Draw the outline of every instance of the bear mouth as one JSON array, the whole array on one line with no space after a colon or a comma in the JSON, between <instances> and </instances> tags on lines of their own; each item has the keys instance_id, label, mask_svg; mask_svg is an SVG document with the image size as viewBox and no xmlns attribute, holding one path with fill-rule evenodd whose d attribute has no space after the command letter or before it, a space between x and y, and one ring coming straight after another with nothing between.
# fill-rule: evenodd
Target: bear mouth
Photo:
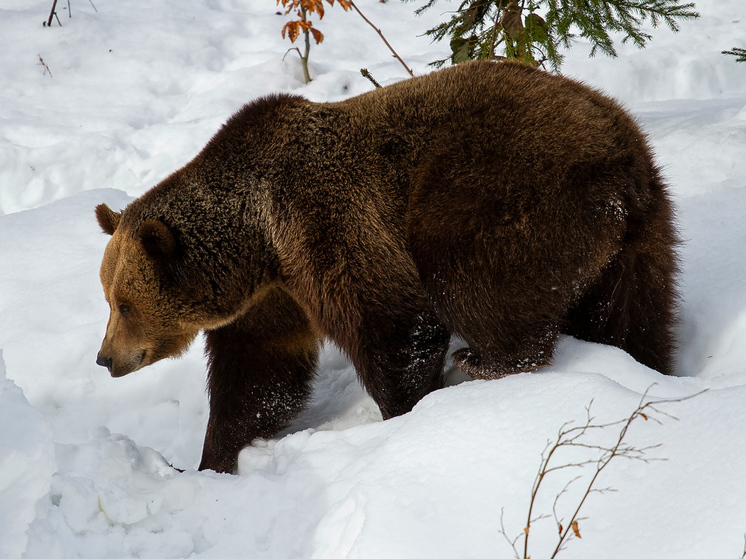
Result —
<instances>
[{"instance_id":1,"label":"bear mouth","mask_svg":"<svg viewBox=\"0 0 746 559\"><path fill-rule=\"evenodd\" d=\"M110 370L110 375L115 378L119 378L124 376L141 368L146 364L145 360L146 350L142 350L132 355L128 362L119 367L113 366Z\"/></svg>"}]
</instances>

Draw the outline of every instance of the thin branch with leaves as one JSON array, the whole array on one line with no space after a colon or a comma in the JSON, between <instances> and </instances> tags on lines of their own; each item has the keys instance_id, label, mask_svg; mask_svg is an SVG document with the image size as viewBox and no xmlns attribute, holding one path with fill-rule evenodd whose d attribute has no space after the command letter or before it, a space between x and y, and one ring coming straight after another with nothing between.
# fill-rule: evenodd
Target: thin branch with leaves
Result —
<instances>
[{"instance_id":1,"label":"thin branch with leaves","mask_svg":"<svg viewBox=\"0 0 746 559\"><path fill-rule=\"evenodd\" d=\"M577 504L572 507L569 518L565 519L558 511L558 503L569 491L570 487L583 479L583 475L578 475L569 480L555 497L552 508L552 516L556 525L558 538L550 559L554 559L571 538L581 538L580 524L585 518L579 515L589 496L594 493L601 494L615 490L608 487L599 489L596 484L601 473L613 459L624 458L646 462L663 459L649 457L646 453L661 446L660 444L643 447L636 447L626 442L630 426L640 418L662 424L661 417L677 420L677 418L661 409L662 405L682 402L698 396L701 392L686 397L652 400L648 398L650 387L642 396L637 406L627 418L607 423L597 423L591 412L593 401L586 407L586 420L578 426L569 421L561 426L555 441L549 441L541 455L541 461L531 489L527 516L522 533L513 538L508 537L501 512L500 531L513 550L516 559L528 559L530 538L533 525L539 521L548 518L548 514L534 515L538 495L549 474L562 470L590 467L594 469ZM555 465L557 452L565 448L577 448L597 453L585 460ZM595 431L605 431L619 427L618 435L611 446L586 442L588 434ZM524 538L521 551L518 546L520 538Z\"/></svg>"},{"instance_id":2,"label":"thin branch with leaves","mask_svg":"<svg viewBox=\"0 0 746 559\"><path fill-rule=\"evenodd\" d=\"M311 45L309 40L312 35L317 45L324 40L324 34L315 27L310 19L310 14L316 14L321 20L325 13L323 0L276 0L277 4L285 8L285 16L293 12L298 19L287 21L280 31L284 40L286 33L292 44L302 34L304 38L304 50L303 54L296 46L295 50L300 54L305 83L312 82L308 66ZM337 0L340 6L346 11L352 6L350 0ZM325 0L332 7L335 0Z\"/></svg>"},{"instance_id":3,"label":"thin branch with leaves","mask_svg":"<svg viewBox=\"0 0 746 559\"><path fill-rule=\"evenodd\" d=\"M286 53L294 50L298 52L301 60L305 83L310 83L312 79L309 72L308 63L311 45L310 40L312 35L317 45L323 41L324 35L315 27L310 19L310 14L317 14L320 20L325 15L323 0L276 0L277 4L286 8L285 16L293 12L298 19L287 21L281 30L282 37L288 36L292 43L303 33L304 39L304 49L303 53L298 47L292 47ZM340 6L346 11L354 9L367 24L374 29L395 58L400 62L410 76L415 76L411 70L391 45L382 32L380 28L376 27L363 13L353 0L337 0ZM329 5L333 5L335 0L325 0Z\"/></svg>"}]
</instances>

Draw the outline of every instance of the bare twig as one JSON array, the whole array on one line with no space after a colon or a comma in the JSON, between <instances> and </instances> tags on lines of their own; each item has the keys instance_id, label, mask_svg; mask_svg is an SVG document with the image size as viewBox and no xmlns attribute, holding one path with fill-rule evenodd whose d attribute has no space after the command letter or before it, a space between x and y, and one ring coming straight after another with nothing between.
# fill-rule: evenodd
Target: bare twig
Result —
<instances>
[{"instance_id":1,"label":"bare twig","mask_svg":"<svg viewBox=\"0 0 746 559\"><path fill-rule=\"evenodd\" d=\"M59 17L56 11L56 7L58 0L53 0L53 3L48 20L45 22L43 22L43 26L47 27L51 26L52 20L54 17L61 27L61 23ZM67 0L67 4L68 14L69 19L72 17L71 4L70 0ZM96 12L98 11L92 0L88 1Z\"/></svg>"},{"instance_id":2,"label":"bare twig","mask_svg":"<svg viewBox=\"0 0 746 559\"><path fill-rule=\"evenodd\" d=\"M44 69L43 75L46 75L46 73L49 73L50 77L53 77L51 71L48 66L44 61L40 54L39 56L38 54L39 61L39 65L42 65Z\"/></svg>"},{"instance_id":3,"label":"bare twig","mask_svg":"<svg viewBox=\"0 0 746 559\"><path fill-rule=\"evenodd\" d=\"M351 5L364 20L367 23L375 30L392 53L395 58L399 61L412 78L414 74L385 38L380 29L375 26L360 10L354 2L350 0L349 4Z\"/></svg>"},{"instance_id":4,"label":"bare twig","mask_svg":"<svg viewBox=\"0 0 746 559\"><path fill-rule=\"evenodd\" d=\"M382 86L377 82L366 68L362 68L360 71L362 75L366 78L377 88L381 88Z\"/></svg>"},{"instance_id":5,"label":"bare twig","mask_svg":"<svg viewBox=\"0 0 746 559\"><path fill-rule=\"evenodd\" d=\"M559 533L561 534L563 529L562 526L563 519L558 517L557 510L557 505L560 499L569 489L572 484L578 480L582 479L582 476L577 476L567 482L563 489L555 496L554 502L552 508L553 515L556 524L559 528Z\"/></svg>"},{"instance_id":6,"label":"bare twig","mask_svg":"<svg viewBox=\"0 0 746 559\"><path fill-rule=\"evenodd\" d=\"M53 3L48 20L47 19L46 25L47 27L51 26L52 20L56 15L56 8L57 0L53 0ZM61 23L59 22L59 18L57 18L58 22L61 27Z\"/></svg>"},{"instance_id":7,"label":"bare twig","mask_svg":"<svg viewBox=\"0 0 746 559\"><path fill-rule=\"evenodd\" d=\"M290 51L295 50L302 59L302 55L298 47L292 47L287 50L282 59L283 62L285 59L285 58Z\"/></svg>"},{"instance_id":8,"label":"bare twig","mask_svg":"<svg viewBox=\"0 0 746 559\"><path fill-rule=\"evenodd\" d=\"M520 534L511 540L507 534L504 524L504 509L501 509L500 524L501 527L499 531L511 547L514 553L515 559L521 559L519 552L516 545L522 534Z\"/></svg>"}]
</instances>

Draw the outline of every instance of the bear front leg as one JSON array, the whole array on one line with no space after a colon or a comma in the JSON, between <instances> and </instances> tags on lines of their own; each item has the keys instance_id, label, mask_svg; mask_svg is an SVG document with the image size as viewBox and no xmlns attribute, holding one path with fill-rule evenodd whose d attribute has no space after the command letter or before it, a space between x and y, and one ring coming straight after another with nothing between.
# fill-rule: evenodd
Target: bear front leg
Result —
<instances>
[{"instance_id":1,"label":"bear front leg","mask_svg":"<svg viewBox=\"0 0 746 559\"><path fill-rule=\"evenodd\" d=\"M206 333L206 350L209 359L208 380L210 415L199 470L209 469L219 472L234 472L240 450L257 438L271 437L284 428L302 410L310 390L318 359L319 339L313 332L305 314L296 302L281 288L272 288L265 293L245 314L229 324Z\"/></svg>"}]
</instances>

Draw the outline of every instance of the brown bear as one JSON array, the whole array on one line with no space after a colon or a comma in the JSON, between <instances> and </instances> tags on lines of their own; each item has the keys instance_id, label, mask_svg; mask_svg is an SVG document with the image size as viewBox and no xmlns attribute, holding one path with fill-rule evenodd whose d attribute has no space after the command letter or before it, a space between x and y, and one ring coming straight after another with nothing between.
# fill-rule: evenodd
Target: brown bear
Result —
<instances>
[{"instance_id":1,"label":"brown bear","mask_svg":"<svg viewBox=\"0 0 746 559\"><path fill-rule=\"evenodd\" d=\"M302 409L313 379L321 339L330 339L346 352L385 419L405 413L426 394L443 386L443 366L451 334L469 344L454 356L455 363L473 377L491 379L549 364L558 334L619 346L643 364L668 374L671 370L677 240L671 204L646 140L630 116L612 100L574 81L515 63L474 62L417 77L337 103L314 103L295 95L273 95L250 103L233 116L192 161L117 213L102 204L96 208L98 223L112 237L102 258L101 279L111 314L97 362L119 377L165 357L180 355L200 330L206 331L210 415L200 468L232 472L240 450L255 438L274 436Z\"/></svg>"}]
</instances>

